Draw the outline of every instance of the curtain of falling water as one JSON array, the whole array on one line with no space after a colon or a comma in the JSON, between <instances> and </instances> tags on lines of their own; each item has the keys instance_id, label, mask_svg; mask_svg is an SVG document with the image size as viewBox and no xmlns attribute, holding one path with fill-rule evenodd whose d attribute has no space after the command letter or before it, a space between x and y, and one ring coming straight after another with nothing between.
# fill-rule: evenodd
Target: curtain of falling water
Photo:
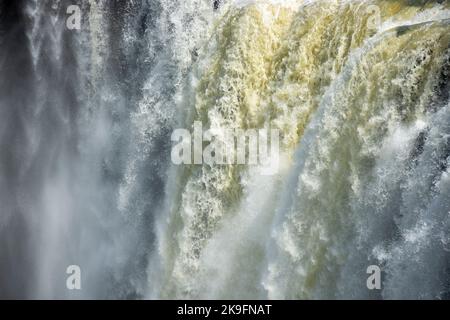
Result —
<instances>
[{"instance_id":1,"label":"curtain of falling water","mask_svg":"<svg viewBox=\"0 0 450 320\"><path fill-rule=\"evenodd\" d=\"M0 0L0 297L13 298L370 298L448 298L449 286L449 79L449 5L447 1L317 1L275 0L271 1L149 0L134 1L80 0ZM260 176L256 167L174 167L170 160L170 136L174 127L190 128L195 120L204 121L204 127L245 129L269 126L281 130L282 165L275 176ZM383 267L383 290L368 292L366 285L366 267L372 263ZM66 290L66 267L79 264L82 272L82 290ZM70 30L66 28L67 6L77 4L82 12L82 30Z\"/></svg>"},{"instance_id":2,"label":"curtain of falling water","mask_svg":"<svg viewBox=\"0 0 450 320\"><path fill-rule=\"evenodd\" d=\"M208 25L208 19L192 17L198 9L212 13L214 7L204 0L187 5L169 1L123 2L119 1L2 1L1 8L1 124L2 161L1 166L1 267L0 296L5 297L50 298L138 298L147 290L146 268L153 241L152 223L165 186L165 168L170 164L170 136L173 116L174 94L190 64L193 49L201 35L192 33L194 26ZM66 267L73 264L80 265L83 276L83 290L69 292L66 287ZM82 12L82 27L79 31L66 29L67 6L78 4ZM192 21L182 22L190 14Z\"/></svg>"}]
</instances>

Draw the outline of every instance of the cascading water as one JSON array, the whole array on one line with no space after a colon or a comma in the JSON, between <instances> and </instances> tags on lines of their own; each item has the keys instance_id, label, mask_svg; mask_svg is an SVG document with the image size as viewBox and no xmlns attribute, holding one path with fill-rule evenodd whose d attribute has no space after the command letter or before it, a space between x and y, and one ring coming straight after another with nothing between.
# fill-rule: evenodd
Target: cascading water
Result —
<instances>
[{"instance_id":1,"label":"cascading water","mask_svg":"<svg viewBox=\"0 0 450 320\"><path fill-rule=\"evenodd\" d=\"M409 0L337 1L266 0L262 1L160 0L120 1L0 0L0 298L163 298L300 299L343 298L392 299L401 298L444 299L450 297L450 2ZM174 165L171 160L171 133L177 128L191 129L197 120L207 129L277 129L280 133L280 166L275 175L262 175L259 165ZM66 267L77 264L82 272L82 290L66 289ZM366 285L369 265L379 266L382 271L382 290L369 290ZM67 7L75 4L81 9L81 30L67 29Z\"/></svg>"}]
</instances>

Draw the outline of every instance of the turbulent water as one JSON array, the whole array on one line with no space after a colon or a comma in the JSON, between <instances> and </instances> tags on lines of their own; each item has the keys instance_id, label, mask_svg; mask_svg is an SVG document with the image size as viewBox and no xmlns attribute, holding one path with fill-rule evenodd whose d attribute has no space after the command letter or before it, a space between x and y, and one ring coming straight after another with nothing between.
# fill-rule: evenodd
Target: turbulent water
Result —
<instances>
[{"instance_id":1,"label":"turbulent water","mask_svg":"<svg viewBox=\"0 0 450 320\"><path fill-rule=\"evenodd\" d=\"M269 1L153 0L126 1L0 0L0 298L214 299L333 299L352 298L375 299L449 299L450 295L450 5L449 1L327 1L273 0ZM171 160L171 134L175 128L192 128L194 121L200 121L206 129L279 129L281 166L275 175L262 175L259 166L237 165L174 165ZM78 265L81 269L82 290L66 289L67 266ZM382 272L381 290L369 290L366 283L369 265L378 265ZM67 29L67 6L75 4L81 8L81 30Z\"/></svg>"}]
</instances>

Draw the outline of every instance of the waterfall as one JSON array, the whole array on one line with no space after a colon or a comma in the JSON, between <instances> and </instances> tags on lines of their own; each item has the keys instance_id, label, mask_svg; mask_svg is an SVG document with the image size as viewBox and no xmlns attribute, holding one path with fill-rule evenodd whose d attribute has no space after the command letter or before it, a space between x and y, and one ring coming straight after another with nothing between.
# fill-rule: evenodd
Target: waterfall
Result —
<instances>
[{"instance_id":1,"label":"waterfall","mask_svg":"<svg viewBox=\"0 0 450 320\"><path fill-rule=\"evenodd\" d=\"M87 0L2 0L0 10L0 298L121 299L446 299L450 298L450 5L449 1L373 0L312 1L292 0L149 0L129 1ZM262 174L262 164L190 164L176 165L171 161L172 133L180 127L190 131L198 122L213 132L275 129L280 133L279 166L275 174ZM80 266L82 290L68 290L66 268L71 265ZM383 280L380 291L367 289L368 266L379 266ZM68 6L76 5L81 11L81 30L67 28Z\"/></svg>"}]
</instances>

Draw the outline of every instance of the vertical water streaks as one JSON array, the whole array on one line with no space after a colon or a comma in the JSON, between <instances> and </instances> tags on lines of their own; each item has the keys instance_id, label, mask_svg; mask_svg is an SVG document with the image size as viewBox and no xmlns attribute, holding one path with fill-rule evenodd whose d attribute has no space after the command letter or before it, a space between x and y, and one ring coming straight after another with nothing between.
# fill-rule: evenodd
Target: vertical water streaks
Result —
<instances>
[{"instance_id":1,"label":"vertical water streaks","mask_svg":"<svg viewBox=\"0 0 450 320\"><path fill-rule=\"evenodd\" d=\"M323 1L277 0L257 1L165 0L115 1L100 0L2 0L0 10L0 297L15 298L368 298L449 298L449 182L450 11L446 1ZM278 129L281 133L281 168L274 176L260 176L259 168L240 165L176 167L170 163L171 133L176 128L191 129L194 121L201 121L204 129ZM366 268L375 263L384 271L381 291L367 291ZM82 273L82 290L66 290L66 269L68 265L79 265ZM67 5L80 5L82 16L81 30L66 29Z\"/></svg>"}]
</instances>

